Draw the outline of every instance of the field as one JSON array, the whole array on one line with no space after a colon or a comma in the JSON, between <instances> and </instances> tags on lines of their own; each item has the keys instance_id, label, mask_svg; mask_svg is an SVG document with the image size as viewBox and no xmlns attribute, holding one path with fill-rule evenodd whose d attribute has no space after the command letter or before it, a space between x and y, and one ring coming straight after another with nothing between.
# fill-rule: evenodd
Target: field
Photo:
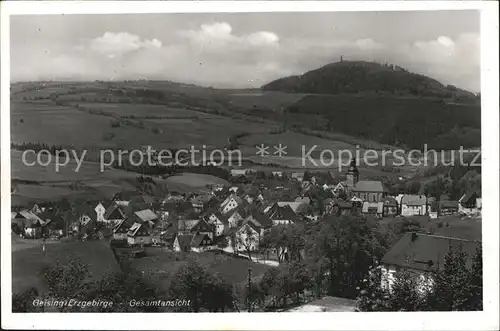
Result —
<instances>
[{"instance_id":1,"label":"field","mask_svg":"<svg viewBox=\"0 0 500 331\"><path fill-rule=\"evenodd\" d=\"M91 279L98 279L108 272L118 271L118 265L111 250L106 243L100 241L78 242L59 242L46 245L46 252L45 256L40 245L23 249L16 249L17 245L22 247L23 243L21 239L16 239L13 235L12 252L12 276L13 292L19 292L27 289L31 287L35 287L40 291L46 291L41 272L46 265L54 264L57 261L64 263L75 257L80 258L82 262L88 264L90 269Z\"/></svg>"},{"instance_id":2,"label":"field","mask_svg":"<svg viewBox=\"0 0 500 331\"><path fill-rule=\"evenodd\" d=\"M214 176L202 174L188 173L183 173L182 175L178 175L169 177L165 180L169 189L179 192L189 192L202 190L207 188L208 185L215 184L221 184L228 185L228 182L220 178Z\"/></svg>"}]
</instances>

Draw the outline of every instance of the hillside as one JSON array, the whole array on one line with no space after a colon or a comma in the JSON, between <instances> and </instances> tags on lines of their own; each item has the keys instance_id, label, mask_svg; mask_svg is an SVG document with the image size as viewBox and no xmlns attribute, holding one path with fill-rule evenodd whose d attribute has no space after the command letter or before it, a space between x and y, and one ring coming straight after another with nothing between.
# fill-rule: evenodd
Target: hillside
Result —
<instances>
[{"instance_id":1,"label":"hillside","mask_svg":"<svg viewBox=\"0 0 500 331\"><path fill-rule=\"evenodd\" d=\"M409 95L428 97L437 97L443 99L458 99L462 102L476 103L476 96L472 93L462 90L450 85L446 86L434 79L421 75L409 72L403 68L394 65L360 61L342 61L329 64L299 76L292 76L279 79L262 86L264 90L294 93L331 94L354 93L364 93L369 92L378 94Z\"/></svg>"}]
</instances>

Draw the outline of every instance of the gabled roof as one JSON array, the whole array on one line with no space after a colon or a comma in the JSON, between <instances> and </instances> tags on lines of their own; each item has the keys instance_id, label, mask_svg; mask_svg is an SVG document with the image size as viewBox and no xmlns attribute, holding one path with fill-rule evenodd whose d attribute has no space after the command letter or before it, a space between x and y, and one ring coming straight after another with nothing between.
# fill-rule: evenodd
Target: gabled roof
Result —
<instances>
[{"instance_id":1,"label":"gabled roof","mask_svg":"<svg viewBox=\"0 0 500 331\"><path fill-rule=\"evenodd\" d=\"M477 193L473 191L471 191L466 193L459 199L459 203L464 206L469 205L476 205L476 199L479 197Z\"/></svg>"},{"instance_id":2,"label":"gabled roof","mask_svg":"<svg viewBox=\"0 0 500 331\"><path fill-rule=\"evenodd\" d=\"M23 219L24 218L31 221L35 226L40 225L44 225L45 223L39 216L32 212L27 210L23 210L18 213L18 215L21 215Z\"/></svg>"},{"instance_id":3,"label":"gabled roof","mask_svg":"<svg viewBox=\"0 0 500 331\"><path fill-rule=\"evenodd\" d=\"M117 205L113 203L113 204L108 207L104 215L104 218L108 220L116 220L125 218L125 212Z\"/></svg>"},{"instance_id":4,"label":"gabled roof","mask_svg":"<svg viewBox=\"0 0 500 331\"><path fill-rule=\"evenodd\" d=\"M148 222L156 220L158 217L154 212L149 209L143 209L145 210L136 211L134 214L143 222Z\"/></svg>"},{"instance_id":5,"label":"gabled roof","mask_svg":"<svg viewBox=\"0 0 500 331\"><path fill-rule=\"evenodd\" d=\"M374 181L364 180L362 181L358 181L355 186L353 190L355 192L378 192L382 193L383 192L387 192L387 190L384 186L381 181Z\"/></svg>"},{"instance_id":6,"label":"gabled roof","mask_svg":"<svg viewBox=\"0 0 500 331\"><path fill-rule=\"evenodd\" d=\"M193 236L194 235L177 235L175 241L176 239L180 247L181 251L185 251L190 249Z\"/></svg>"},{"instance_id":7,"label":"gabled roof","mask_svg":"<svg viewBox=\"0 0 500 331\"><path fill-rule=\"evenodd\" d=\"M201 220L197 219L179 219L178 222L178 229L181 230L191 231L194 226Z\"/></svg>"},{"instance_id":8,"label":"gabled roof","mask_svg":"<svg viewBox=\"0 0 500 331\"><path fill-rule=\"evenodd\" d=\"M427 204L428 203L427 199L425 195L404 195L402 198L401 202L402 206L403 204L411 206L423 206Z\"/></svg>"},{"instance_id":9,"label":"gabled roof","mask_svg":"<svg viewBox=\"0 0 500 331\"><path fill-rule=\"evenodd\" d=\"M204 220L202 219L192 226L191 231L196 232L196 231L203 232L211 232L213 231L213 227Z\"/></svg>"},{"instance_id":10,"label":"gabled roof","mask_svg":"<svg viewBox=\"0 0 500 331\"><path fill-rule=\"evenodd\" d=\"M212 214L221 222L225 225L229 224L228 223L228 218L224 215L218 211L217 211Z\"/></svg>"},{"instance_id":11,"label":"gabled roof","mask_svg":"<svg viewBox=\"0 0 500 331\"><path fill-rule=\"evenodd\" d=\"M132 218L127 218L120 221L113 230L114 233L127 233L129 229L134 223L131 219Z\"/></svg>"},{"instance_id":12,"label":"gabled roof","mask_svg":"<svg viewBox=\"0 0 500 331\"><path fill-rule=\"evenodd\" d=\"M445 257L449 250L450 246L455 250L463 249L461 250L468 254L467 264L470 266L472 258L476 252L476 249L481 249L481 242L454 238L416 233L405 233L401 239L386 253L381 262L387 265L392 265L400 267L428 271L436 271L438 266L443 267L444 265Z\"/></svg>"},{"instance_id":13,"label":"gabled roof","mask_svg":"<svg viewBox=\"0 0 500 331\"><path fill-rule=\"evenodd\" d=\"M268 211L266 214L270 219L275 220L288 220L294 222L298 220L300 218L295 213L290 206L286 205L284 206L280 206L276 202Z\"/></svg>"},{"instance_id":14,"label":"gabled roof","mask_svg":"<svg viewBox=\"0 0 500 331\"><path fill-rule=\"evenodd\" d=\"M208 239L212 244L212 241L210 237L206 234L200 234L195 236L194 236L191 241L190 246L193 247L199 247L202 243L202 241Z\"/></svg>"},{"instance_id":15,"label":"gabled roof","mask_svg":"<svg viewBox=\"0 0 500 331\"><path fill-rule=\"evenodd\" d=\"M257 221L260 225L261 226L266 229L271 227L273 226L273 222L272 221L268 216L261 212L256 210L251 215L253 219Z\"/></svg>"}]
</instances>

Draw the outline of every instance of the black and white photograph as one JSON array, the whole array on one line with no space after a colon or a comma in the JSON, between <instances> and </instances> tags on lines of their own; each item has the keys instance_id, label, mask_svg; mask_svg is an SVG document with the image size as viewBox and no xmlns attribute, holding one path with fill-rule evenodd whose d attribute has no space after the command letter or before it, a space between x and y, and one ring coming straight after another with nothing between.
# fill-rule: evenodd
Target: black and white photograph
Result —
<instances>
[{"instance_id":1,"label":"black and white photograph","mask_svg":"<svg viewBox=\"0 0 500 331\"><path fill-rule=\"evenodd\" d=\"M498 329L498 231L499 210L498 119L498 3L419 2L363 2L312 2L310 8L296 2L274 2L271 9L258 2L175 2L171 4L147 2L43 2L21 3L2 3L1 185L2 189L2 311L2 327L24 328L243 329L337 328L344 329ZM220 313L191 316L185 313Z\"/></svg>"}]
</instances>

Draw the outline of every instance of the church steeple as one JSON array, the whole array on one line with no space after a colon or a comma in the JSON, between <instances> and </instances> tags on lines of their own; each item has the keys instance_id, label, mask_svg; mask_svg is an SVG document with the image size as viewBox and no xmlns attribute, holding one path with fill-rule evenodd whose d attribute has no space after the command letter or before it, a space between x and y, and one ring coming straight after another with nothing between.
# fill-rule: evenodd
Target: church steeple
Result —
<instances>
[{"instance_id":1,"label":"church steeple","mask_svg":"<svg viewBox=\"0 0 500 331\"><path fill-rule=\"evenodd\" d=\"M359 171L358 171L355 158L352 158L347 172L346 179L346 183L348 188L350 189L354 187L358 181L359 179Z\"/></svg>"}]
</instances>

